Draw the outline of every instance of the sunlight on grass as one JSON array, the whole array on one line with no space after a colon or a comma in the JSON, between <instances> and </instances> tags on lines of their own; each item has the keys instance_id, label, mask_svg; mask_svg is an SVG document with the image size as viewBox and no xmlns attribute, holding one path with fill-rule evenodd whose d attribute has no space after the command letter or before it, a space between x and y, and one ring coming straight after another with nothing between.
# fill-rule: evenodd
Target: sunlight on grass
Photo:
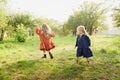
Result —
<instances>
[{"instance_id":1,"label":"sunlight on grass","mask_svg":"<svg viewBox=\"0 0 120 80\"><path fill-rule=\"evenodd\" d=\"M92 44L91 48L94 54L94 56L95 57L91 58L91 62L89 66L88 64L87 66L86 61L84 58L80 58L80 62L78 66L75 62L76 49L74 48L75 44L76 37L71 36L65 37L57 37L53 40L56 45L56 48L52 50L52 53L54 54L54 58L52 61L49 56L50 55L47 55L47 59L41 59L42 53L43 52L39 51L39 39L38 37L30 38L24 43L19 43L10 39L5 40L4 42L0 42L0 46L1 44L3 48L0 47L0 80L119 80L120 78L120 53L119 48L120 50L120 44L119 40L120 40L119 36L101 36L95 35L90 37L92 42ZM9 46L6 44L10 44Z\"/></svg>"}]
</instances>

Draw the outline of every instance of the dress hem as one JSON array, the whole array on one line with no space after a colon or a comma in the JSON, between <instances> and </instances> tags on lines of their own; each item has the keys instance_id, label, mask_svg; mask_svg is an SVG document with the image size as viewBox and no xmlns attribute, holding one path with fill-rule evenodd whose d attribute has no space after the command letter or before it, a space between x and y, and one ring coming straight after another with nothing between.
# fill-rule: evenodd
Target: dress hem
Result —
<instances>
[{"instance_id":1,"label":"dress hem","mask_svg":"<svg viewBox=\"0 0 120 80\"><path fill-rule=\"evenodd\" d=\"M48 49L41 49L43 48L39 49L43 51L48 51L56 47L54 45L52 48Z\"/></svg>"}]
</instances>

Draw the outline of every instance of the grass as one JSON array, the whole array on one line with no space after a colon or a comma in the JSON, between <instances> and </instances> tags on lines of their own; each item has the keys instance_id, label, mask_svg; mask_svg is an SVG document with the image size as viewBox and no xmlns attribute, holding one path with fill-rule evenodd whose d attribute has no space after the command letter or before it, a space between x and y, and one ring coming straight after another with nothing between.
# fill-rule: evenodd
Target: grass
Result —
<instances>
[{"instance_id":1,"label":"grass","mask_svg":"<svg viewBox=\"0 0 120 80\"><path fill-rule=\"evenodd\" d=\"M74 48L76 37L71 36L63 37L57 37L53 40L56 45L56 48L52 50L52 52L54 55L54 59L52 60L47 56L49 58L45 59L41 59L42 53L39 49L39 38L37 37L32 37L28 39L25 43L19 43L15 41L13 40L15 39L5 39L4 41L0 42L0 80L120 80L120 35L102 36L94 35L92 36L91 37L92 44L91 48L94 54L94 57L91 58L91 62L89 66L88 64L87 66L86 61L84 58L80 58L80 62L79 64L75 64L75 57L76 49L74 49Z\"/></svg>"}]
</instances>

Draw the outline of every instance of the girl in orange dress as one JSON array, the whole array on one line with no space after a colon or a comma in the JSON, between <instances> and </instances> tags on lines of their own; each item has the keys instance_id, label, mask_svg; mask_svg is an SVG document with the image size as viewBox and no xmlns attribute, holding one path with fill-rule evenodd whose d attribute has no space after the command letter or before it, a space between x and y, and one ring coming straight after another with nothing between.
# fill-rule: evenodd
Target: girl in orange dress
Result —
<instances>
[{"instance_id":1,"label":"girl in orange dress","mask_svg":"<svg viewBox=\"0 0 120 80\"><path fill-rule=\"evenodd\" d=\"M54 35L56 34L52 33L51 29L47 24L43 24L42 27L42 29L39 29L37 24L36 26L36 34L38 34L40 39L40 50L42 50L44 54L42 58L46 58L46 51L49 52L50 58L53 59L53 56L51 52L49 51L54 48L55 48L55 46L51 39L51 38L56 36Z\"/></svg>"}]
</instances>

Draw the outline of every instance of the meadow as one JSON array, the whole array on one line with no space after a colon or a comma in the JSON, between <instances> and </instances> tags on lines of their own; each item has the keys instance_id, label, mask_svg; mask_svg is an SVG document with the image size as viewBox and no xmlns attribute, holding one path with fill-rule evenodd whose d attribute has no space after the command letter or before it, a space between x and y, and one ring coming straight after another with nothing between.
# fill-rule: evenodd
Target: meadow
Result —
<instances>
[{"instance_id":1,"label":"meadow","mask_svg":"<svg viewBox=\"0 0 120 80\"><path fill-rule=\"evenodd\" d=\"M74 48L76 39L76 36L58 37L54 38L53 40L54 44L55 42L56 48L51 51L54 55L54 59L51 60L47 54L47 59L42 59L42 51L39 50L39 39L37 36L33 37L29 37L25 43L20 43L11 38L7 38L3 41L0 42L0 80L120 80L120 35L111 35L107 36L103 35L94 35L90 37L91 39L91 44L92 42L91 48L93 52L94 56L90 59L90 63L89 66L86 62L86 59L81 57L80 60L79 64L77 64L75 63L75 59L76 49Z\"/></svg>"}]
</instances>

